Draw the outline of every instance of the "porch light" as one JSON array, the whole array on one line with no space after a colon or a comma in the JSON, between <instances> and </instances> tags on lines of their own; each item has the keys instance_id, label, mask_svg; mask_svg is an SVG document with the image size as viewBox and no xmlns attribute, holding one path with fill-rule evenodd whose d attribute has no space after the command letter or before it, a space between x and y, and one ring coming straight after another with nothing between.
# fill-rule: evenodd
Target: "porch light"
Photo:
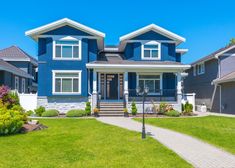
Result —
<instances>
[{"instance_id":1,"label":"porch light","mask_svg":"<svg viewBox=\"0 0 235 168\"><path fill-rule=\"evenodd\" d=\"M149 88L147 87L144 88L144 93L147 94L148 94L149 90Z\"/></svg>"},{"instance_id":2,"label":"porch light","mask_svg":"<svg viewBox=\"0 0 235 168\"><path fill-rule=\"evenodd\" d=\"M136 88L136 92L138 96L140 93L141 88L139 86Z\"/></svg>"}]
</instances>

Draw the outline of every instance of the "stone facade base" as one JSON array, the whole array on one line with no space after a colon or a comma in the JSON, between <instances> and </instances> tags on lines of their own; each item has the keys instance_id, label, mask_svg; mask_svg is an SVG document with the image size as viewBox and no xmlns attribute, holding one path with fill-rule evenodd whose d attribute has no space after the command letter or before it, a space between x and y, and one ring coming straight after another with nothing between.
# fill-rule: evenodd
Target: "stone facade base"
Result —
<instances>
[{"instance_id":1,"label":"stone facade base","mask_svg":"<svg viewBox=\"0 0 235 168\"><path fill-rule=\"evenodd\" d=\"M180 104L176 102L164 102L171 105L172 105L174 109L180 112L182 112L181 102ZM153 104L150 102L145 102L145 112L148 113L152 113ZM136 103L137 111L138 109L137 113L142 113L143 109L143 103L141 102L134 102ZM128 105L128 112L131 113L131 106L132 102L129 102ZM159 106L160 103L155 103L155 105Z\"/></svg>"},{"instance_id":2,"label":"stone facade base","mask_svg":"<svg viewBox=\"0 0 235 168\"><path fill-rule=\"evenodd\" d=\"M38 97L37 100L37 105L38 107L41 106L45 107L47 109L55 109L59 111L61 113L68 113L66 112L72 109L85 109L86 103L88 100L88 98L84 97L61 97L57 96L59 97Z\"/></svg>"}]
</instances>

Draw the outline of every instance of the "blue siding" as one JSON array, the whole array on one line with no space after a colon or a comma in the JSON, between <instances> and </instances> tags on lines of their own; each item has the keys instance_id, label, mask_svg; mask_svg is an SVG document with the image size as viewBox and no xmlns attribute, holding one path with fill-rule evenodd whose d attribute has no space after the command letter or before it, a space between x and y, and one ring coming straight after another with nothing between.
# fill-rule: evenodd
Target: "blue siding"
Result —
<instances>
[{"instance_id":1,"label":"blue siding","mask_svg":"<svg viewBox=\"0 0 235 168\"><path fill-rule=\"evenodd\" d=\"M85 36L93 36L89 34L74 28L69 26L64 26L59 28L58 28L54 30L53 30L43 33L45 35L70 35Z\"/></svg>"},{"instance_id":2,"label":"blue siding","mask_svg":"<svg viewBox=\"0 0 235 168\"><path fill-rule=\"evenodd\" d=\"M53 96L52 91L52 70L81 70L82 72L82 78L81 95L79 96L88 96L88 72L86 68L86 64L89 60L91 61L96 60L97 56L97 42L94 40L82 39L82 60L73 60L75 61L67 60L53 60L52 55L52 50L53 46L52 42L52 38L48 38L44 39L40 38L39 41L39 50L38 52L39 56L38 87L38 95L41 96ZM88 45L92 45L89 48Z\"/></svg>"},{"instance_id":3,"label":"blue siding","mask_svg":"<svg viewBox=\"0 0 235 168\"><path fill-rule=\"evenodd\" d=\"M149 31L145 33L133 38L132 40L172 40L167 37L153 31Z\"/></svg>"}]
</instances>

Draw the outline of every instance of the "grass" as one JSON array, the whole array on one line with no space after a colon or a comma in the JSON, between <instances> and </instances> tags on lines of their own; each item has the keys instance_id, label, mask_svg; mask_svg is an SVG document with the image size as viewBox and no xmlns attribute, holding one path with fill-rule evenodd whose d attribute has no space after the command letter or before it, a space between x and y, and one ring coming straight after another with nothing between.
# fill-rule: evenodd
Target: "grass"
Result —
<instances>
[{"instance_id":1,"label":"grass","mask_svg":"<svg viewBox=\"0 0 235 168\"><path fill-rule=\"evenodd\" d=\"M160 167L172 167L176 168L191 167L191 165L186 162L173 152L165 147L155 140L150 137L142 141L140 133L130 131L101 123L93 119L44 119L39 121L50 128L25 134L20 134L4 137L0 137L1 148L0 153L1 158L0 167L23 168L31 167L38 168L50 168L59 167L63 168L80 167L94 167L98 168L109 167Z\"/></svg>"},{"instance_id":2,"label":"grass","mask_svg":"<svg viewBox=\"0 0 235 168\"><path fill-rule=\"evenodd\" d=\"M150 118L146 119L146 123L157 126L170 129L173 130L193 136L200 139L217 146L222 148L227 151L232 153L235 154L235 118L226 117L210 116L206 116L208 117L204 117L182 118ZM141 119L140 119L136 119L134 120L141 121Z\"/></svg>"}]
</instances>

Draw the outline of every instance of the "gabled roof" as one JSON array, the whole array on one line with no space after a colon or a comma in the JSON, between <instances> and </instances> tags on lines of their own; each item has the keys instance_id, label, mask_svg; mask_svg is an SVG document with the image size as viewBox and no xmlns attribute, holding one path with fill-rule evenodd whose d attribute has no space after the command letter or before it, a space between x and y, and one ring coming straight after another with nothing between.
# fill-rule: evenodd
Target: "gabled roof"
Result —
<instances>
[{"instance_id":1,"label":"gabled roof","mask_svg":"<svg viewBox=\"0 0 235 168\"><path fill-rule=\"evenodd\" d=\"M176 44L181 44L179 43L185 42L185 38L182 37L163 28L154 24L150 24L150 25L144 27L130 33L120 37L120 41L122 42L123 41L128 40L145 33L152 30L153 31L154 31L175 41L176 41Z\"/></svg>"},{"instance_id":2,"label":"gabled roof","mask_svg":"<svg viewBox=\"0 0 235 168\"><path fill-rule=\"evenodd\" d=\"M215 79L213 82L215 84L217 84L222 83L235 81L235 71L232 72L220 78Z\"/></svg>"},{"instance_id":3,"label":"gabled roof","mask_svg":"<svg viewBox=\"0 0 235 168\"><path fill-rule=\"evenodd\" d=\"M38 65L37 60L18 47L14 45L15 46L13 46L0 50L0 59L4 60L5 61L26 61L30 62L36 66Z\"/></svg>"},{"instance_id":4,"label":"gabled roof","mask_svg":"<svg viewBox=\"0 0 235 168\"><path fill-rule=\"evenodd\" d=\"M5 61L1 59L0 60L0 70L6 71L16 75L19 76L27 78L33 78L33 77L24 71L16 67Z\"/></svg>"},{"instance_id":5,"label":"gabled roof","mask_svg":"<svg viewBox=\"0 0 235 168\"><path fill-rule=\"evenodd\" d=\"M67 18L63 18L63 19L53 22L37 28L30 30L25 32L25 35L32 37L33 39L37 41L38 35L39 35L45 32L56 29L63 26L67 25L77 29L81 30L90 34L104 38L105 36L105 34L101 32L84 25L77 22L69 19Z\"/></svg>"},{"instance_id":6,"label":"gabled roof","mask_svg":"<svg viewBox=\"0 0 235 168\"><path fill-rule=\"evenodd\" d=\"M191 64L191 65L195 65L199 63L211 60L217 58L226 52L234 48L235 48L235 44L231 44L226 46L222 48L221 48L210 54L192 63Z\"/></svg>"}]
</instances>

